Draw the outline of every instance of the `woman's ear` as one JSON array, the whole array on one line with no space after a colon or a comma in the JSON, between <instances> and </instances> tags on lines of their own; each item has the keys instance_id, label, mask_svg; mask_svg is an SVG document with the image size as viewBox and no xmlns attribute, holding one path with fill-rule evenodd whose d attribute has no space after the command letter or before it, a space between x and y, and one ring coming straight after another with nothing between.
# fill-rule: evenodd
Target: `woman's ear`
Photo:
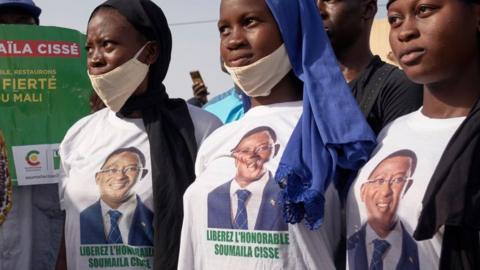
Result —
<instances>
[{"instance_id":1,"label":"woman's ear","mask_svg":"<svg viewBox=\"0 0 480 270\"><path fill-rule=\"evenodd\" d=\"M145 59L145 63L150 65L154 64L157 60L159 56L160 52L160 47L157 41L149 41L144 50Z\"/></svg>"}]
</instances>

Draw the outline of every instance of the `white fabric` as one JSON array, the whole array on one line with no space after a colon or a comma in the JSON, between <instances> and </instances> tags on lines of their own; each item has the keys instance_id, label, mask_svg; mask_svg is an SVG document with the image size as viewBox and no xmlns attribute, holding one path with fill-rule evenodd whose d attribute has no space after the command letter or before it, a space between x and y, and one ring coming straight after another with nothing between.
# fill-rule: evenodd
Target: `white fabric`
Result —
<instances>
[{"instance_id":1,"label":"white fabric","mask_svg":"<svg viewBox=\"0 0 480 270\"><path fill-rule=\"evenodd\" d=\"M137 207L153 211L152 201L150 151L148 139L142 119L119 119L110 109L103 109L80 120L69 129L60 147L60 152L64 174L60 182L60 197L62 206L66 211L66 217L65 232L68 270L81 270L98 268L103 265L107 269L148 269L152 266L153 246L132 245L127 244L129 239L125 234L125 229L121 229L123 245L93 244L81 244L81 213L88 208L99 202L100 195L95 176L105 162L108 155L119 148L136 147L145 157L146 163L144 167L148 171L145 177L138 179L131 189L141 201ZM207 135L221 125L220 121L211 114L189 106L190 114L194 123L196 140L199 145ZM139 220L136 227L152 227L144 220ZM124 253L127 247L134 252L141 252L142 255L129 255ZM100 226L108 222L104 220L94 222ZM90 227L82 233L91 233ZM125 247L122 251L116 247ZM104 227L101 232L108 232ZM135 221L131 220L132 228ZM91 252L101 252L95 255ZM107 255L100 255L105 251Z\"/></svg>"},{"instance_id":2,"label":"white fabric","mask_svg":"<svg viewBox=\"0 0 480 270\"><path fill-rule=\"evenodd\" d=\"M336 191L332 186L326 193L325 222L319 230L309 231L303 223L287 226L282 219L280 206L276 196L266 197L264 202L256 202L257 205L266 205L273 212L280 213L280 220L286 230L263 229L259 230L252 230L250 224L257 224L261 217L252 223L249 216L249 230L235 230L209 225L209 218L218 219L222 217L215 215L209 215L213 208L222 208L226 214L223 222L230 223L234 211L228 207L229 201L214 200L214 194L227 185L235 182L238 174L234 160L231 155L231 150L237 147L246 133L258 127L267 126L275 131L277 139L275 143L279 145L279 152L264 165L273 176L286 144L302 112L302 102L289 102L251 108L242 119L228 124L217 130L204 142L197 157L196 168L197 179L187 190L184 196L184 216L178 269L184 270L235 269L243 270L266 269L334 269L333 260L333 253L338 244L340 232L340 206ZM246 235L269 239L287 239L286 241L268 242L253 242L241 237ZM230 200L232 189L224 188L226 192L222 196ZM265 195L261 194L248 200L260 200ZM254 187L252 191L257 194L261 189ZM261 182L252 182L249 186L255 183L261 186ZM264 185L262 193L268 188ZM229 256L222 255L228 252ZM277 189L277 184L273 183Z\"/></svg>"},{"instance_id":3,"label":"white fabric","mask_svg":"<svg viewBox=\"0 0 480 270\"><path fill-rule=\"evenodd\" d=\"M413 151L416 156L416 168L409 177L413 179L408 191L405 184L399 198L398 208L396 212L398 219L397 227L402 225L409 237L404 238L402 234L401 241L388 242L392 245L391 250L399 249L402 253L402 241L409 239L413 239L412 234L417 225L419 216L422 209L422 200L430 179L449 140L457 128L465 118L435 119L429 118L422 114L421 109L399 118L383 129L378 138L378 145L369 161L360 171L357 178L351 188L347 200L347 246L351 246L347 253L348 269L364 269L352 264L352 235L362 231L362 227L366 224L368 211L365 203L362 199L362 184L366 187L372 184L365 184L366 180L374 176L378 164L385 164L384 159L394 152L405 149ZM411 262L418 261L420 269L438 269L442 238L440 231L430 240L415 242L418 249L418 255L410 254L407 260ZM390 187L383 197L376 197L375 202L379 213L386 210L385 204L393 208L395 192ZM390 259L384 261L384 269L396 269L397 265L394 261L402 262L402 257L398 260ZM398 167L391 167L389 172L393 172ZM401 269L413 269L405 266ZM411 164L409 170L413 170ZM367 202L369 196L365 196Z\"/></svg>"}]
</instances>

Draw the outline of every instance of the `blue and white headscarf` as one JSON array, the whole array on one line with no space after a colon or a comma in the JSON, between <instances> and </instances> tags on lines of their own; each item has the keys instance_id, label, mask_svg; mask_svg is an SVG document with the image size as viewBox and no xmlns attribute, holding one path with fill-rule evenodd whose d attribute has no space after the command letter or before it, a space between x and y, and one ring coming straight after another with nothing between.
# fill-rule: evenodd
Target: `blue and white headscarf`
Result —
<instances>
[{"instance_id":1,"label":"blue and white headscarf","mask_svg":"<svg viewBox=\"0 0 480 270\"><path fill-rule=\"evenodd\" d=\"M338 185L337 178L339 168L351 171L357 171L368 159L375 146L375 137L359 108L341 72L323 26L322 20L314 0L265 0L277 22L295 74L303 83L303 113L289 141L276 173L275 179L283 188L284 217L288 223L297 223L304 219L309 228L316 229L323 223L324 207L325 202L324 193L332 182Z\"/></svg>"}]
</instances>

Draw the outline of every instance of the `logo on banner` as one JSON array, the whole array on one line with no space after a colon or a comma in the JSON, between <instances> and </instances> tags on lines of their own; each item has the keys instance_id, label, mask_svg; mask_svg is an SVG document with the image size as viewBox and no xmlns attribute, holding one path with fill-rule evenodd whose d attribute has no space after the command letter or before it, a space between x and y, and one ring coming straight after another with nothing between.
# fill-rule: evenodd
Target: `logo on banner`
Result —
<instances>
[{"instance_id":1,"label":"logo on banner","mask_svg":"<svg viewBox=\"0 0 480 270\"><path fill-rule=\"evenodd\" d=\"M27 163L31 166L34 167L36 167L40 165L41 164L39 160L39 156L40 152L36 150L31 150L33 151L28 152L25 158Z\"/></svg>"},{"instance_id":2,"label":"logo on banner","mask_svg":"<svg viewBox=\"0 0 480 270\"><path fill-rule=\"evenodd\" d=\"M60 157L58 151L59 144L42 144L40 145L12 146L12 150L14 159L18 185L45 184L58 182L61 164Z\"/></svg>"}]
</instances>

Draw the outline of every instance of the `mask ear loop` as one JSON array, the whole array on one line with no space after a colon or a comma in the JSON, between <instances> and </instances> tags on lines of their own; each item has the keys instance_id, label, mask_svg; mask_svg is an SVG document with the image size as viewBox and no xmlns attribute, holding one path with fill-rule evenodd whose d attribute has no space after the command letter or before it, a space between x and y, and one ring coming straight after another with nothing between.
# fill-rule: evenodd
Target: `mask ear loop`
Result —
<instances>
[{"instance_id":1,"label":"mask ear loop","mask_svg":"<svg viewBox=\"0 0 480 270\"><path fill-rule=\"evenodd\" d=\"M141 62L142 61L138 60L138 56L142 53L146 46L151 43L151 41L147 41L137 52L133 58L133 59L137 60Z\"/></svg>"}]
</instances>

